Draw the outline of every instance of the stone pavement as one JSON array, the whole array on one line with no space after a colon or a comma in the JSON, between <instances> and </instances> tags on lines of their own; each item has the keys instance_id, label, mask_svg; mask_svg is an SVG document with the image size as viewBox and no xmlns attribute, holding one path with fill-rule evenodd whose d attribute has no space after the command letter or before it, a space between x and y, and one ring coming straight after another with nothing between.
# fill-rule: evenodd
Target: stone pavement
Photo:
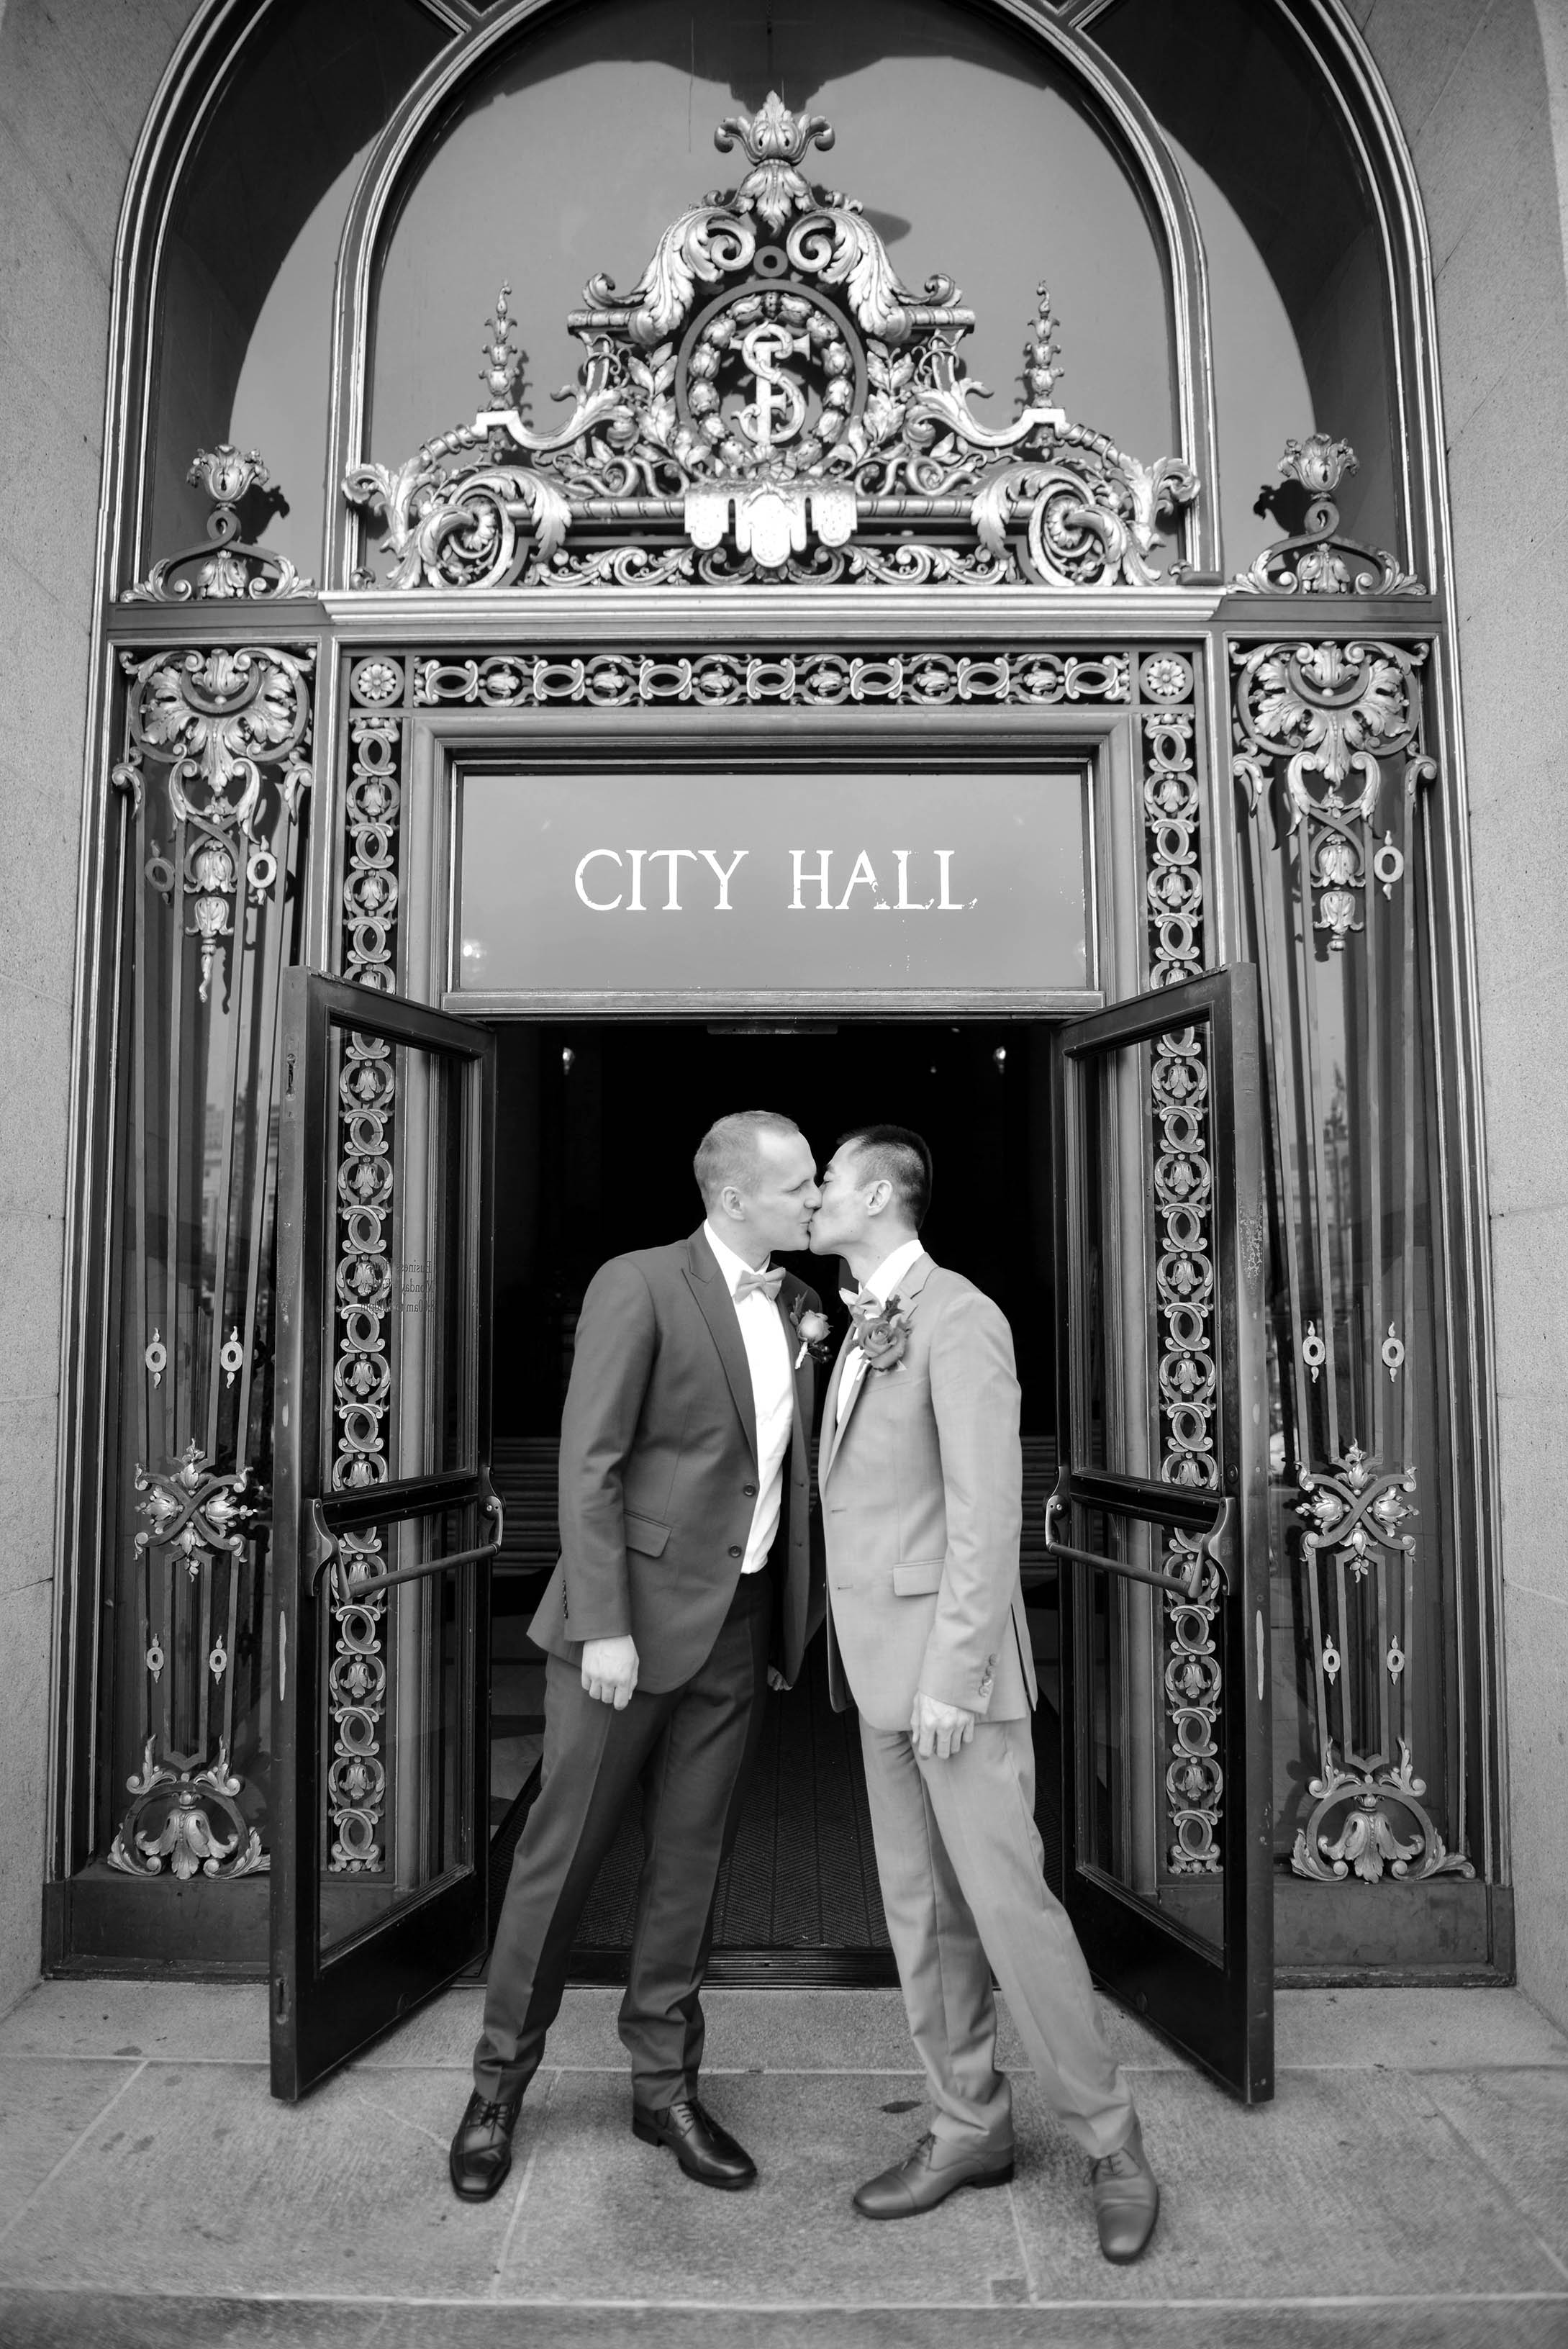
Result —
<instances>
[{"instance_id":1,"label":"stone pavement","mask_svg":"<svg viewBox=\"0 0 1568 2349\"><path fill-rule=\"evenodd\" d=\"M708 2099L759 2159L761 2182L745 2196L719 2196L685 2181L668 2155L634 2141L612 1991L574 1990L523 2112L513 2179L491 2206L459 2206L445 2180L446 2145L464 2099L480 1992L454 1989L297 2108L270 2100L262 1988L74 1982L41 1984L0 2026L0 2340L7 2349L469 2349L469 2344L638 2344L638 2349L783 2349L840 2344L923 2349L1071 2344L1073 2349L1544 2349L1568 2344L1568 2040L1516 1992L1406 1990L1281 1993L1277 2100L1243 2111L1114 2007L1108 2020L1135 2085L1166 2202L1154 2246L1137 2268L1113 2271L1098 2257L1082 2158L1048 2120L1016 2057L1019 2167L1010 2191L962 2194L922 2220L876 2227L853 2216L850 2188L907 2147L924 2111L894 1992L720 1991L709 1994Z\"/></svg>"}]
</instances>

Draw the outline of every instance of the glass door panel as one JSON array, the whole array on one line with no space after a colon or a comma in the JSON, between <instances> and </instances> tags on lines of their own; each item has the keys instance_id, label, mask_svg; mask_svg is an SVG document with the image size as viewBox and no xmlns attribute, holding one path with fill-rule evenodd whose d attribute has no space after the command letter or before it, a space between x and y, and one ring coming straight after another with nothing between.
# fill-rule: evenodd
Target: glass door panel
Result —
<instances>
[{"instance_id":1,"label":"glass door panel","mask_svg":"<svg viewBox=\"0 0 1568 2349\"><path fill-rule=\"evenodd\" d=\"M467 1023L298 970L284 979L284 1072L280 1143L275 1526L277 1643L272 2013L273 2093L294 2099L480 1953L485 1945L488 1820L488 1584L501 1526L489 1473L490 1222L494 1040Z\"/></svg>"},{"instance_id":2,"label":"glass door panel","mask_svg":"<svg viewBox=\"0 0 1568 2349\"><path fill-rule=\"evenodd\" d=\"M1272 2095L1273 1961L1259 1033L1255 972L1244 966L1151 995L1064 1029L1056 1049L1060 1469L1047 1511L1047 1548L1061 1575L1064 1899L1096 1976L1246 2101Z\"/></svg>"}]
</instances>

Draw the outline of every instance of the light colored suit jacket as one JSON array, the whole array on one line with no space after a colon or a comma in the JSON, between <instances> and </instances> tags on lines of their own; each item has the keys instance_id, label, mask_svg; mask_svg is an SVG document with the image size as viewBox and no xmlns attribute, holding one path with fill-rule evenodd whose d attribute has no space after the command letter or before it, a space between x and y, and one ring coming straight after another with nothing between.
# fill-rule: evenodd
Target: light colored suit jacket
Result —
<instances>
[{"instance_id":1,"label":"light colored suit jacket","mask_svg":"<svg viewBox=\"0 0 1568 2349\"><path fill-rule=\"evenodd\" d=\"M841 1350L826 1395L819 1472L826 1548L830 1692L840 1710L850 1696L875 1729L907 1729L916 1689L990 1720L1024 1718L1035 1703L1036 1691L1019 1574L1022 1473L1018 1388L1010 1329L1000 1309L966 1279L922 1254L897 1288L912 1326L908 1350L895 1368L865 1371L840 1426L836 1402L850 1349Z\"/></svg>"}]
</instances>

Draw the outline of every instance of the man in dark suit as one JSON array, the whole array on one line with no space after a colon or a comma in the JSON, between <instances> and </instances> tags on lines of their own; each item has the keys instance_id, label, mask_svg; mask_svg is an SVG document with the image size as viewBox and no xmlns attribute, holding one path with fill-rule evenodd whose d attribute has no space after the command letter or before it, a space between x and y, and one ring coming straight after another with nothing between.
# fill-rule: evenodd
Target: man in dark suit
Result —
<instances>
[{"instance_id":1,"label":"man in dark suit","mask_svg":"<svg viewBox=\"0 0 1568 2349\"><path fill-rule=\"evenodd\" d=\"M701 2005L717 1878L737 1826L744 1777L760 1732L767 1686L793 1682L813 1623L809 1450L814 1370L795 1325L819 1300L793 1276L768 1266L771 1250L803 1249L819 1195L811 1150L792 1121L765 1111L720 1118L703 1140L694 1164L707 1219L687 1241L614 1257L597 1272L584 1298L562 1425L560 1467L561 1558L530 1630L547 1654L542 1785L519 1844L492 1953L473 2093L450 2147L451 2182L463 2199L489 2199L507 2176L518 2108L562 2000L570 1950L583 1906L634 1787L642 1780L645 1849L619 2030L633 2059L633 2131L646 2143L670 2147L686 2175L712 2187L744 2189L757 2175L749 2157L705 2109L697 2092L705 2031Z\"/></svg>"}]
</instances>

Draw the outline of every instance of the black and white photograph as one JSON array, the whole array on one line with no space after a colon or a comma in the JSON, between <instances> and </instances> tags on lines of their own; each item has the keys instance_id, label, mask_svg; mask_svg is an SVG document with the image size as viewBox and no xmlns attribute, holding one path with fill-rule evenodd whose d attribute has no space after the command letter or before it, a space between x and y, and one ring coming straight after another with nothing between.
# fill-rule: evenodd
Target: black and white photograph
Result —
<instances>
[{"instance_id":1,"label":"black and white photograph","mask_svg":"<svg viewBox=\"0 0 1568 2349\"><path fill-rule=\"evenodd\" d=\"M14 2349L1568 2349L1568 1024L1560 1024L1568 609L1550 549L1568 445L1568 0L0 0L0 2340Z\"/></svg>"}]
</instances>

